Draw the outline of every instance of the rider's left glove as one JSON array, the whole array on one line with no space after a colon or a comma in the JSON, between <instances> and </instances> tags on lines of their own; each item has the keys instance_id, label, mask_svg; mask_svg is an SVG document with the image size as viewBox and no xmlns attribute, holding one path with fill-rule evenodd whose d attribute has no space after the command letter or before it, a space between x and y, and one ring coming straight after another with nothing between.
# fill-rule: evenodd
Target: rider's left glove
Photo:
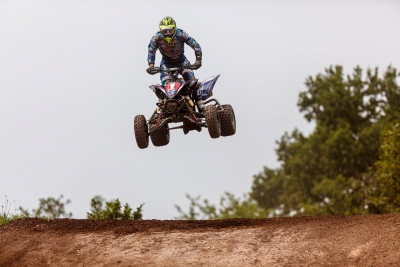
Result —
<instances>
[{"instance_id":1,"label":"rider's left glove","mask_svg":"<svg viewBox=\"0 0 400 267\"><path fill-rule=\"evenodd\" d=\"M199 69L202 65L202 64L201 60L196 60L196 61L193 65L195 68L195 70Z\"/></svg>"}]
</instances>

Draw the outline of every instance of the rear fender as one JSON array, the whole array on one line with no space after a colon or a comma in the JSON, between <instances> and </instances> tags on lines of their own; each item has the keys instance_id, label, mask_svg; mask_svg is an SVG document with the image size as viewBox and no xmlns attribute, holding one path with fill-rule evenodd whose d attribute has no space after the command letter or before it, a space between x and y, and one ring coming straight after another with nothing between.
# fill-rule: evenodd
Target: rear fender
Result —
<instances>
[{"instance_id":1,"label":"rear fender","mask_svg":"<svg viewBox=\"0 0 400 267\"><path fill-rule=\"evenodd\" d=\"M213 95L213 90L214 86L220 75L219 73L219 75L208 78L202 82L198 90L197 89L197 94L199 97L200 95L202 100L206 100L207 99Z\"/></svg>"}]
</instances>

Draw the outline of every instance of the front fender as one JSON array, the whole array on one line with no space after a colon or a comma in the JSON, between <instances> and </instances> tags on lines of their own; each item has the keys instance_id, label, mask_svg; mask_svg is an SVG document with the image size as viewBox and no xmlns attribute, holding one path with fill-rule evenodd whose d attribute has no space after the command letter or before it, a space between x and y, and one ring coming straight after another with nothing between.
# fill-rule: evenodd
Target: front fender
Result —
<instances>
[{"instance_id":1,"label":"front fender","mask_svg":"<svg viewBox=\"0 0 400 267\"><path fill-rule=\"evenodd\" d=\"M154 84L156 85L152 85L148 87L159 97L161 97L157 91L159 90L160 91L165 95L167 96L167 94L163 86L158 84Z\"/></svg>"}]
</instances>

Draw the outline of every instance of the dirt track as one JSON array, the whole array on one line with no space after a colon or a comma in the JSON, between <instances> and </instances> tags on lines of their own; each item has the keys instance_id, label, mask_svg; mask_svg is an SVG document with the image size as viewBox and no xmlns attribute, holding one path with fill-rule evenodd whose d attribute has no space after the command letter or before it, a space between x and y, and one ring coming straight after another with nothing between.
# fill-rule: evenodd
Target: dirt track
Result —
<instances>
[{"instance_id":1,"label":"dirt track","mask_svg":"<svg viewBox=\"0 0 400 267\"><path fill-rule=\"evenodd\" d=\"M266 219L235 219L216 221L162 221L154 220L132 221L118 221L114 220L98 221L62 219L48 221L36 219L18 220L0 228L0 266L183 266L400 266L400 214L384 215L341 217L309 217Z\"/></svg>"}]
</instances>

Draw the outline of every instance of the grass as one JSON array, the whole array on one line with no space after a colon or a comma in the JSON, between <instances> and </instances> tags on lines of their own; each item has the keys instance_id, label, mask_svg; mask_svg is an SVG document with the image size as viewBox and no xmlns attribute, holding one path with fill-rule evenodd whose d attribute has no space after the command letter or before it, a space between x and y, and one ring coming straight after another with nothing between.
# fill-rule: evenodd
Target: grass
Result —
<instances>
[{"instance_id":1,"label":"grass","mask_svg":"<svg viewBox=\"0 0 400 267\"><path fill-rule=\"evenodd\" d=\"M25 216L18 214L16 209L15 206L15 202L14 205L14 209L12 212L11 203L10 204L6 195L5 197L5 202L4 206L2 205L1 204L0 221L0 226L3 226L7 224L11 221L20 218L25 217Z\"/></svg>"}]
</instances>

